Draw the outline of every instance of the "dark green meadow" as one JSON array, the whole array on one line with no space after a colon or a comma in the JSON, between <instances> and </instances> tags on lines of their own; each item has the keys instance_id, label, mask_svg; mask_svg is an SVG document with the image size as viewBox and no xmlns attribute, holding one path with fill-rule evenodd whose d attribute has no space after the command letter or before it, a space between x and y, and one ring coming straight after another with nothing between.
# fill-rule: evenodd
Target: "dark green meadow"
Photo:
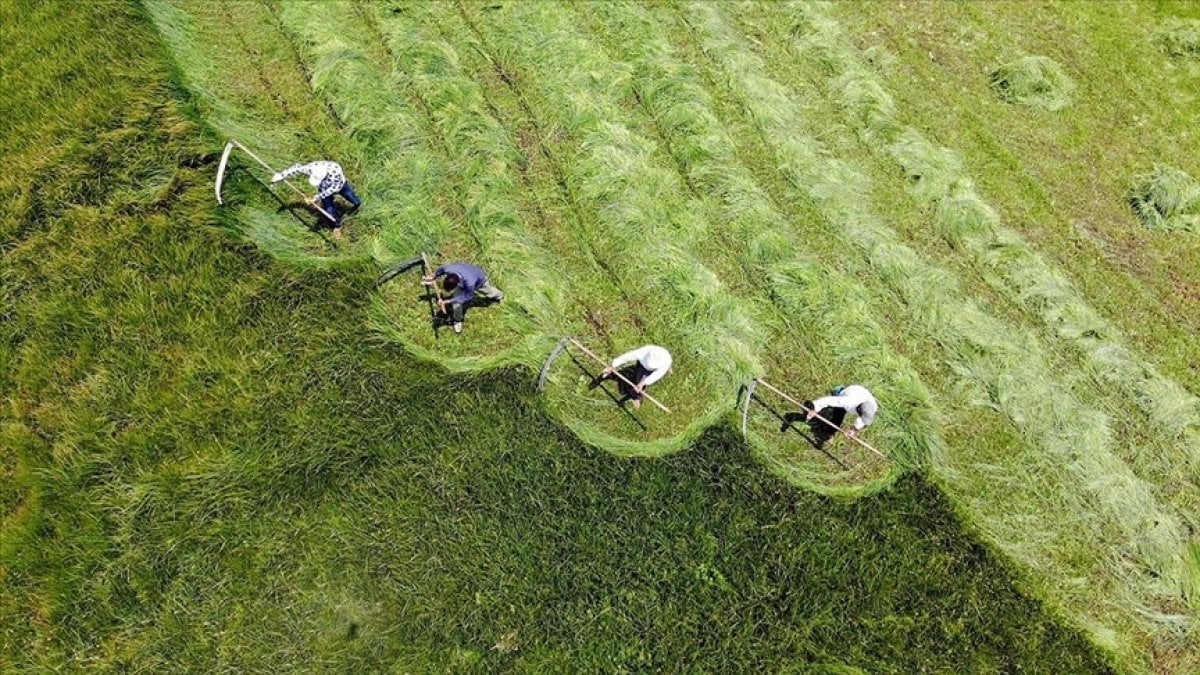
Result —
<instances>
[{"instance_id":1,"label":"dark green meadow","mask_svg":"<svg viewBox=\"0 0 1200 675\"><path fill-rule=\"evenodd\" d=\"M774 476L724 421L688 450L663 458L621 458L584 445L546 413L524 367L460 376L421 364L368 326L374 264L351 257L319 270L288 266L241 242L237 225L212 202L211 183L219 143L198 120L147 15L138 3L0 3L5 44L0 49L0 143L7 166L0 187L8 211L0 224L0 392L0 671L395 671L836 671L848 666L876 672L1095 672L1109 669L1104 655L1021 591L1022 580L963 526L941 490L921 473L908 473L885 491L845 504L797 488Z\"/></svg>"}]
</instances>

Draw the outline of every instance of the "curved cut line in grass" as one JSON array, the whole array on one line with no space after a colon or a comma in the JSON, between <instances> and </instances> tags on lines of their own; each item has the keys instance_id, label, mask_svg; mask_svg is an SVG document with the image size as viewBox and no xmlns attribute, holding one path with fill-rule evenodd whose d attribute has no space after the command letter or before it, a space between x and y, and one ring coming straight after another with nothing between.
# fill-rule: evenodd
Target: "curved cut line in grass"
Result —
<instances>
[{"instance_id":1,"label":"curved cut line in grass","mask_svg":"<svg viewBox=\"0 0 1200 675\"><path fill-rule=\"evenodd\" d=\"M1189 583L1186 567L1187 541L1179 516L1156 502L1155 487L1138 478L1114 454L1108 418L1102 414L1085 410L1071 393L1071 380L1053 374L1037 340L998 321L962 295L951 275L922 261L914 251L898 243L894 234L866 206L868 189L861 171L843 161L824 159L824 148L793 121L801 117L785 87L763 75L763 64L732 34L716 6L692 2L685 15L708 55L722 67L728 88L733 91L776 153L780 168L797 190L821 204L836 229L907 302L915 319L943 349L964 382L978 388L977 397L1007 414L1029 445L1042 451L1009 456L1004 477L951 452L951 467L939 467L950 479L951 491L970 508L981 528L1007 552L1053 584L1043 587L1048 597L1067 604L1087 623L1128 622L1132 610L1152 607L1158 629L1175 631L1187 618L1173 611ZM1080 576L1120 579L1119 593L1101 595L1063 585L1064 580ZM968 480L1004 481L1011 489L963 493ZM1112 556L1112 542L1119 542L1115 548L1146 567L1139 573ZM1072 548L1089 552L1090 564L1057 555ZM1029 536L1031 519L1053 536L1043 540ZM1039 401L1069 400L1068 410L1050 410ZM1108 645L1128 655L1130 643ZM1070 525L1062 522L1062 513L1074 514ZM1092 631L1099 641L1107 633Z\"/></svg>"},{"instance_id":2,"label":"curved cut line in grass","mask_svg":"<svg viewBox=\"0 0 1200 675\"><path fill-rule=\"evenodd\" d=\"M379 228L367 248L383 263L422 249L458 250L462 257L505 258L517 267L523 262L546 280L517 291L510 305L514 339L533 334L520 348L446 357L444 346L414 340L407 323L399 327L386 310L387 298L413 306L413 324L423 325L425 309L402 284L386 286L371 314L385 335L401 340L412 352L454 370L478 370L517 361L533 366L541 360L540 350L565 330L579 327L556 317L569 309L564 299L553 299L561 282L529 232L516 229L521 221L502 197L513 190L496 168L480 162L498 128L470 128L438 97L452 92L417 72L412 78L382 71L374 60L384 47L341 32L344 16L323 3L236 7L259 26L287 32L301 73L310 78L314 92L289 92L296 101L314 93L326 102L340 130L332 139L339 157L351 157L360 192L371 197L370 224ZM687 335L694 339L655 339L676 349L679 371L661 385L660 391L680 394L679 417L651 422L650 434L623 438L629 428L605 397L591 396L601 407L589 422L586 399L580 402L569 371L555 375L561 391L548 402L582 438L620 453L659 454L683 447L726 414L736 383L758 371L746 338L756 342L757 325L723 289L720 280L689 256L686 241L670 242L670 234L701 234L706 226L682 207L674 215L657 197L678 190L654 163L652 146L619 124L611 123L597 107L597 119L577 118L581 151L572 161L573 196L585 202L596 218L587 236L623 284L619 297L637 301L627 312L671 300L690 320L681 324L662 313L647 320L650 335ZM218 76L220 69L207 69L191 80L210 110L238 110L238 92ZM421 115L395 94L411 86L421 90L427 117L462 178L422 145ZM259 107L276 114L247 119L238 131L246 138L270 137L273 127L286 125L288 101L264 100ZM438 194L466 205L460 215L470 228L470 241L453 235L454 217L438 206ZM435 70L446 54L430 42L426 53L407 53ZM578 78L558 92L586 103L593 96ZM610 334L626 349L647 339L626 328ZM658 265L653 274L627 271L640 265L644 271ZM540 323L542 334L528 328L530 320ZM189 35L188 46L205 44ZM219 26L223 17L203 16ZM479 138L478 132L493 133L491 140ZM617 294L608 293L610 305L619 301ZM688 396L699 400L689 411Z\"/></svg>"}]
</instances>

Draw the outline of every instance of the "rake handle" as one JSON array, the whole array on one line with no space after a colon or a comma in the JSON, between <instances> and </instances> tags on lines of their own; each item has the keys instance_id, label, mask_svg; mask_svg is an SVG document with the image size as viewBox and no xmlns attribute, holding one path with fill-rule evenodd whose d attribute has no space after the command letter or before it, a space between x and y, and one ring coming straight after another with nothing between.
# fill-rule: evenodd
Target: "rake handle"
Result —
<instances>
[{"instance_id":1,"label":"rake handle","mask_svg":"<svg viewBox=\"0 0 1200 675\"><path fill-rule=\"evenodd\" d=\"M577 340L571 337L570 342L577 347L587 355L608 369L610 364L599 357ZM670 414L671 410L660 402L644 391L643 390L642 395L666 413ZM631 381L619 372L614 369L613 374L634 389L638 386Z\"/></svg>"},{"instance_id":2,"label":"rake handle","mask_svg":"<svg viewBox=\"0 0 1200 675\"><path fill-rule=\"evenodd\" d=\"M267 170L273 174L277 173L274 169L248 148L236 140L231 140L236 146L245 152ZM336 224L336 219L322 208L314 204L309 204L330 221ZM281 181L307 201L307 195L301 190L285 179Z\"/></svg>"},{"instance_id":3,"label":"rake handle","mask_svg":"<svg viewBox=\"0 0 1200 675\"><path fill-rule=\"evenodd\" d=\"M423 278L432 276L432 271L426 255L423 251L421 254L423 270L424 274ZM426 286L427 289L431 289L433 293L439 301L443 299L440 287L437 284L436 278L432 284Z\"/></svg>"},{"instance_id":4,"label":"rake handle","mask_svg":"<svg viewBox=\"0 0 1200 675\"><path fill-rule=\"evenodd\" d=\"M858 443L873 453L886 460L887 456L856 435L851 435L842 430L840 426L834 424L825 418L818 414L814 413L814 417L848 438ZM757 382L782 398L794 404L807 413L815 411L808 409L804 404L760 378L755 378L756 383Z\"/></svg>"}]
</instances>

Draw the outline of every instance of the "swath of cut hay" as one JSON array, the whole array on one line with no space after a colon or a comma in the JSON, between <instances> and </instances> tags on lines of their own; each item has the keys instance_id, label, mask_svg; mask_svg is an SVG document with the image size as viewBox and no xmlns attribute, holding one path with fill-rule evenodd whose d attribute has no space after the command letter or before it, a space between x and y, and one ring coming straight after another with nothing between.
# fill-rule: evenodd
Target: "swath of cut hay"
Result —
<instances>
[{"instance_id":1,"label":"swath of cut hay","mask_svg":"<svg viewBox=\"0 0 1200 675\"><path fill-rule=\"evenodd\" d=\"M804 388L820 390L828 381L843 381L857 373L872 373L871 386L889 401L888 423L880 441L902 467L922 464L940 445L931 416L930 396L911 367L891 350L879 325L872 320L861 290L851 280L796 253L804 248L791 236L785 219L739 161L730 138L713 114L709 97L691 70L678 61L659 27L663 21L633 5L610 3L589 8L613 34L612 45L620 45L636 68L634 82L641 103L654 118L672 153L698 189L718 196L721 203L720 220L738 242L750 242L749 246L719 249L722 255L745 254L738 264L756 270L765 297L751 298L763 306L764 319L776 335L767 350L773 369L767 379L795 383L790 364L805 364L805 369L822 371L800 379ZM776 434L758 439L768 449L787 439ZM798 342L811 347L802 356L787 346ZM810 472L804 478L810 483L817 477ZM851 480L862 479L861 470Z\"/></svg>"},{"instance_id":2,"label":"swath of cut hay","mask_svg":"<svg viewBox=\"0 0 1200 675\"><path fill-rule=\"evenodd\" d=\"M1114 456L1109 421L1102 413L1059 414L1036 402L1069 395L1073 384L1055 376L1036 341L986 314L978 305L963 298L952 276L921 261L917 253L895 242L895 237L866 206L864 178L849 164L826 159L819 145L789 121L803 116L788 100L785 88L763 75L762 65L730 32L715 6L692 2L685 16L711 57L726 70L728 84L759 125L793 184L818 201L839 227L834 233L863 252L878 275L906 299L915 319L945 351L964 383L980 389L972 396L1006 413L1023 440L996 459L1006 464L1008 490L996 490L996 477L985 465L957 465L950 490L980 515L981 527L1017 560L1042 573L1047 596L1072 608L1086 622L1128 627L1133 606L1174 607L1188 584L1180 556L1186 538L1177 517L1157 503L1153 491ZM1126 580L1102 602L1085 588L1069 588L1052 580L1095 575L1100 568L1105 576ZM1144 565L1145 573L1131 577L1128 568L1111 558L1113 547ZM1056 535L1042 542L1031 541L1027 531L1030 517ZM1089 522L1089 527L1069 526L1060 519L1066 503L1078 522ZM1074 542L1075 557L1057 557L1063 542ZM1168 624L1177 620L1169 610L1161 612Z\"/></svg>"},{"instance_id":3,"label":"swath of cut hay","mask_svg":"<svg viewBox=\"0 0 1200 675\"><path fill-rule=\"evenodd\" d=\"M1156 165L1153 170L1138 177L1129 198L1130 204L1135 214L1147 229L1171 232L1200 232L1200 183L1185 171L1170 166Z\"/></svg>"},{"instance_id":4,"label":"swath of cut hay","mask_svg":"<svg viewBox=\"0 0 1200 675\"><path fill-rule=\"evenodd\" d=\"M870 80L870 71L849 53L836 22L823 15L819 8L801 4L798 13L807 30L793 30L802 51L818 55L833 72L843 71L833 89L842 91L847 106L873 109L852 117L875 129L863 129L863 138L893 140L886 148L914 179L909 188L917 197L938 203L938 220L952 236L951 240L977 253L985 264L999 268L1019 291L1018 299L1040 313L1067 338L1077 341L1100 377L1113 383L1149 414L1151 430L1163 438L1138 450L1138 475L1152 476L1159 494L1178 508L1181 515L1194 511L1195 488L1180 475L1196 463L1192 448L1198 447L1194 431L1186 431L1185 441L1177 448L1176 437L1195 421L1195 399L1178 385L1167 380L1116 341L1114 330L1084 303L1070 283L1037 257L1018 236L998 229L998 216L978 198L952 152L931 145L916 132L892 120L893 108L890 97ZM1181 575L1185 596L1196 585L1195 569L1184 563ZM1160 612L1161 625L1174 627L1187 618Z\"/></svg>"},{"instance_id":5,"label":"swath of cut hay","mask_svg":"<svg viewBox=\"0 0 1200 675\"><path fill-rule=\"evenodd\" d=\"M673 381L681 394L670 401L696 399L698 424L708 424L722 416L728 407L728 382L745 381L758 370L756 355L763 338L757 320L725 289L723 284L684 247L707 228L707 223L694 223L677 178L659 164L653 144L628 127L620 107L627 75L626 67L598 57L586 42L573 35L570 17L557 6L541 3L516 3L472 18L483 26L494 57L523 84L522 91L543 126L563 129L567 141L555 144L573 194L589 217L585 223L589 245L598 258L604 260L631 293L649 294L646 341L668 346L678 353L694 355L661 384ZM699 428L693 423L687 427L689 436Z\"/></svg>"},{"instance_id":6,"label":"swath of cut hay","mask_svg":"<svg viewBox=\"0 0 1200 675\"><path fill-rule=\"evenodd\" d=\"M990 73L990 83L1001 98L1007 102L1050 111L1058 111L1070 104L1075 85L1060 65L1051 58L1043 56L1025 56L1000 66Z\"/></svg>"},{"instance_id":7,"label":"swath of cut hay","mask_svg":"<svg viewBox=\"0 0 1200 675\"><path fill-rule=\"evenodd\" d=\"M815 6L803 5L789 34L803 36L798 52L816 54L835 75L832 87L857 121L866 126L860 130L864 138L888 141L883 149L907 172L909 191L920 200L936 205L936 222L950 243L973 254L983 264L1002 273L988 282L1037 316L1049 327L1080 349L1097 378L1109 383L1149 416L1149 432L1158 439L1136 449L1139 476L1173 487L1161 494L1174 503L1195 504L1195 486L1180 476L1200 464L1197 399L1173 381L1167 379L1125 346L1118 331L1090 307L1070 281L1042 258L1017 233L1001 227L999 215L979 197L959 158L952 152L929 142L917 131L898 122L890 95L875 80L870 69L853 53L837 22ZM1188 442L1176 444L1181 433Z\"/></svg>"},{"instance_id":8,"label":"swath of cut hay","mask_svg":"<svg viewBox=\"0 0 1200 675\"><path fill-rule=\"evenodd\" d=\"M705 401L696 397L676 395L676 387L685 392L687 383L679 381L682 369L654 387L656 396L668 400L676 414L665 417L645 409L635 416L623 411L606 392L616 389L590 387L591 378L599 369L580 355L570 352L554 362L550 372L549 405L585 440L617 452L644 454L658 454L679 449L687 439L706 424L700 421L693 423L692 413L699 414ZM560 265L556 275L570 274L573 302L573 316L586 315L588 328L575 334L608 357L645 342L644 326L662 319L661 313L653 311L654 299L636 280L633 285L623 284L619 266L597 264L593 256L592 234L596 231L587 211L578 209L578 218L566 217L558 224L574 232L547 231L548 239L555 239L568 264ZM435 16L443 39L457 43L457 52L485 56L482 64L488 72L495 66L487 46L473 37L471 27L452 17ZM527 187L530 191L545 190L560 192L561 186L552 175L535 174ZM564 144L549 154L571 156L578 149ZM547 203L547 194L533 196L540 203ZM593 342L585 338L593 330L597 340ZM555 194L549 201L562 198ZM634 437L651 440L628 440ZM519 74L515 69L505 73Z\"/></svg>"},{"instance_id":9,"label":"swath of cut hay","mask_svg":"<svg viewBox=\"0 0 1200 675\"><path fill-rule=\"evenodd\" d=\"M561 261L526 224L526 218L518 205L517 166L522 161L519 151L499 123L488 114L478 85L462 74L454 48L427 33L413 14L422 14L425 8L415 6L410 13L396 14L378 7L368 7L377 11L367 16L374 21L393 58L394 73L403 73L404 86L420 98L432 129L454 170L448 177L474 239L479 243L483 258L479 261L507 294L503 304L490 310L508 323L511 334L524 336L518 360L531 365L552 345L553 336L578 331L578 323L569 321L572 310L568 288L556 275L564 272ZM482 340L488 351L500 351L494 342ZM574 268L566 274L572 280L580 276ZM608 302L614 301L616 293L608 293Z\"/></svg>"},{"instance_id":10,"label":"swath of cut hay","mask_svg":"<svg viewBox=\"0 0 1200 675\"><path fill-rule=\"evenodd\" d=\"M600 335L588 336L593 330L576 315L580 311L574 297L576 293L586 293L590 304L619 309L624 301L621 290L602 270L587 265L577 248L568 248L560 236L547 232L547 246L538 239L542 233L532 231L523 221L538 222L537 205L518 206L522 194L540 187L522 182L517 164L523 161L511 135L488 111L479 83L465 76L453 46L433 36L427 27L436 21L428 6L415 6L403 13L379 11L375 15L399 61L411 75L411 84L426 101L449 154L460 169L460 178L455 181L470 220L477 223L478 238L497 252L491 256L498 271L509 270L508 277L522 281L510 291L517 303L533 317L544 335L572 334L594 345ZM538 341L540 358L549 348L548 341ZM537 255L513 255L537 247ZM561 279L570 279L571 294Z\"/></svg>"}]
</instances>

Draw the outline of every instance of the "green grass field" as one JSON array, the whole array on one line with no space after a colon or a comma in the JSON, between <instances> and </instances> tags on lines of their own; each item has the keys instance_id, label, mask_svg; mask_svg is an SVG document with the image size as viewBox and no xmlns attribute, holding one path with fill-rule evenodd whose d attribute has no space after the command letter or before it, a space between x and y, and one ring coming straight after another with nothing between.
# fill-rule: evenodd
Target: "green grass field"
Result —
<instances>
[{"instance_id":1,"label":"green grass field","mask_svg":"<svg viewBox=\"0 0 1200 675\"><path fill-rule=\"evenodd\" d=\"M1199 163L1200 6L1191 3L449 2L148 0L89 4L20 2L0 6L8 41L0 52L0 139L5 160L0 361L0 657L6 670L694 671L1190 672L1200 668L1200 405L1197 380ZM883 405L866 437L891 459L836 442L829 457L777 429L784 403L759 387L741 437L740 387L758 375L805 399L836 383L865 382ZM232 136L275 165L327 157L341 162L365 203L336 242L244 155L235 154L218 207L211 192L217 159ZM469 313L466 333L434 332L415 272L374 290L371 281L384 266L419 253L482 263L507 299ZM652 341L674 351L675 370L651 391L674 411L622 409L589 381L599 368L578 353L557 359L543 393L531 381L560 336L573 335L606 356Z\"/></svg>"}]
</instances>

